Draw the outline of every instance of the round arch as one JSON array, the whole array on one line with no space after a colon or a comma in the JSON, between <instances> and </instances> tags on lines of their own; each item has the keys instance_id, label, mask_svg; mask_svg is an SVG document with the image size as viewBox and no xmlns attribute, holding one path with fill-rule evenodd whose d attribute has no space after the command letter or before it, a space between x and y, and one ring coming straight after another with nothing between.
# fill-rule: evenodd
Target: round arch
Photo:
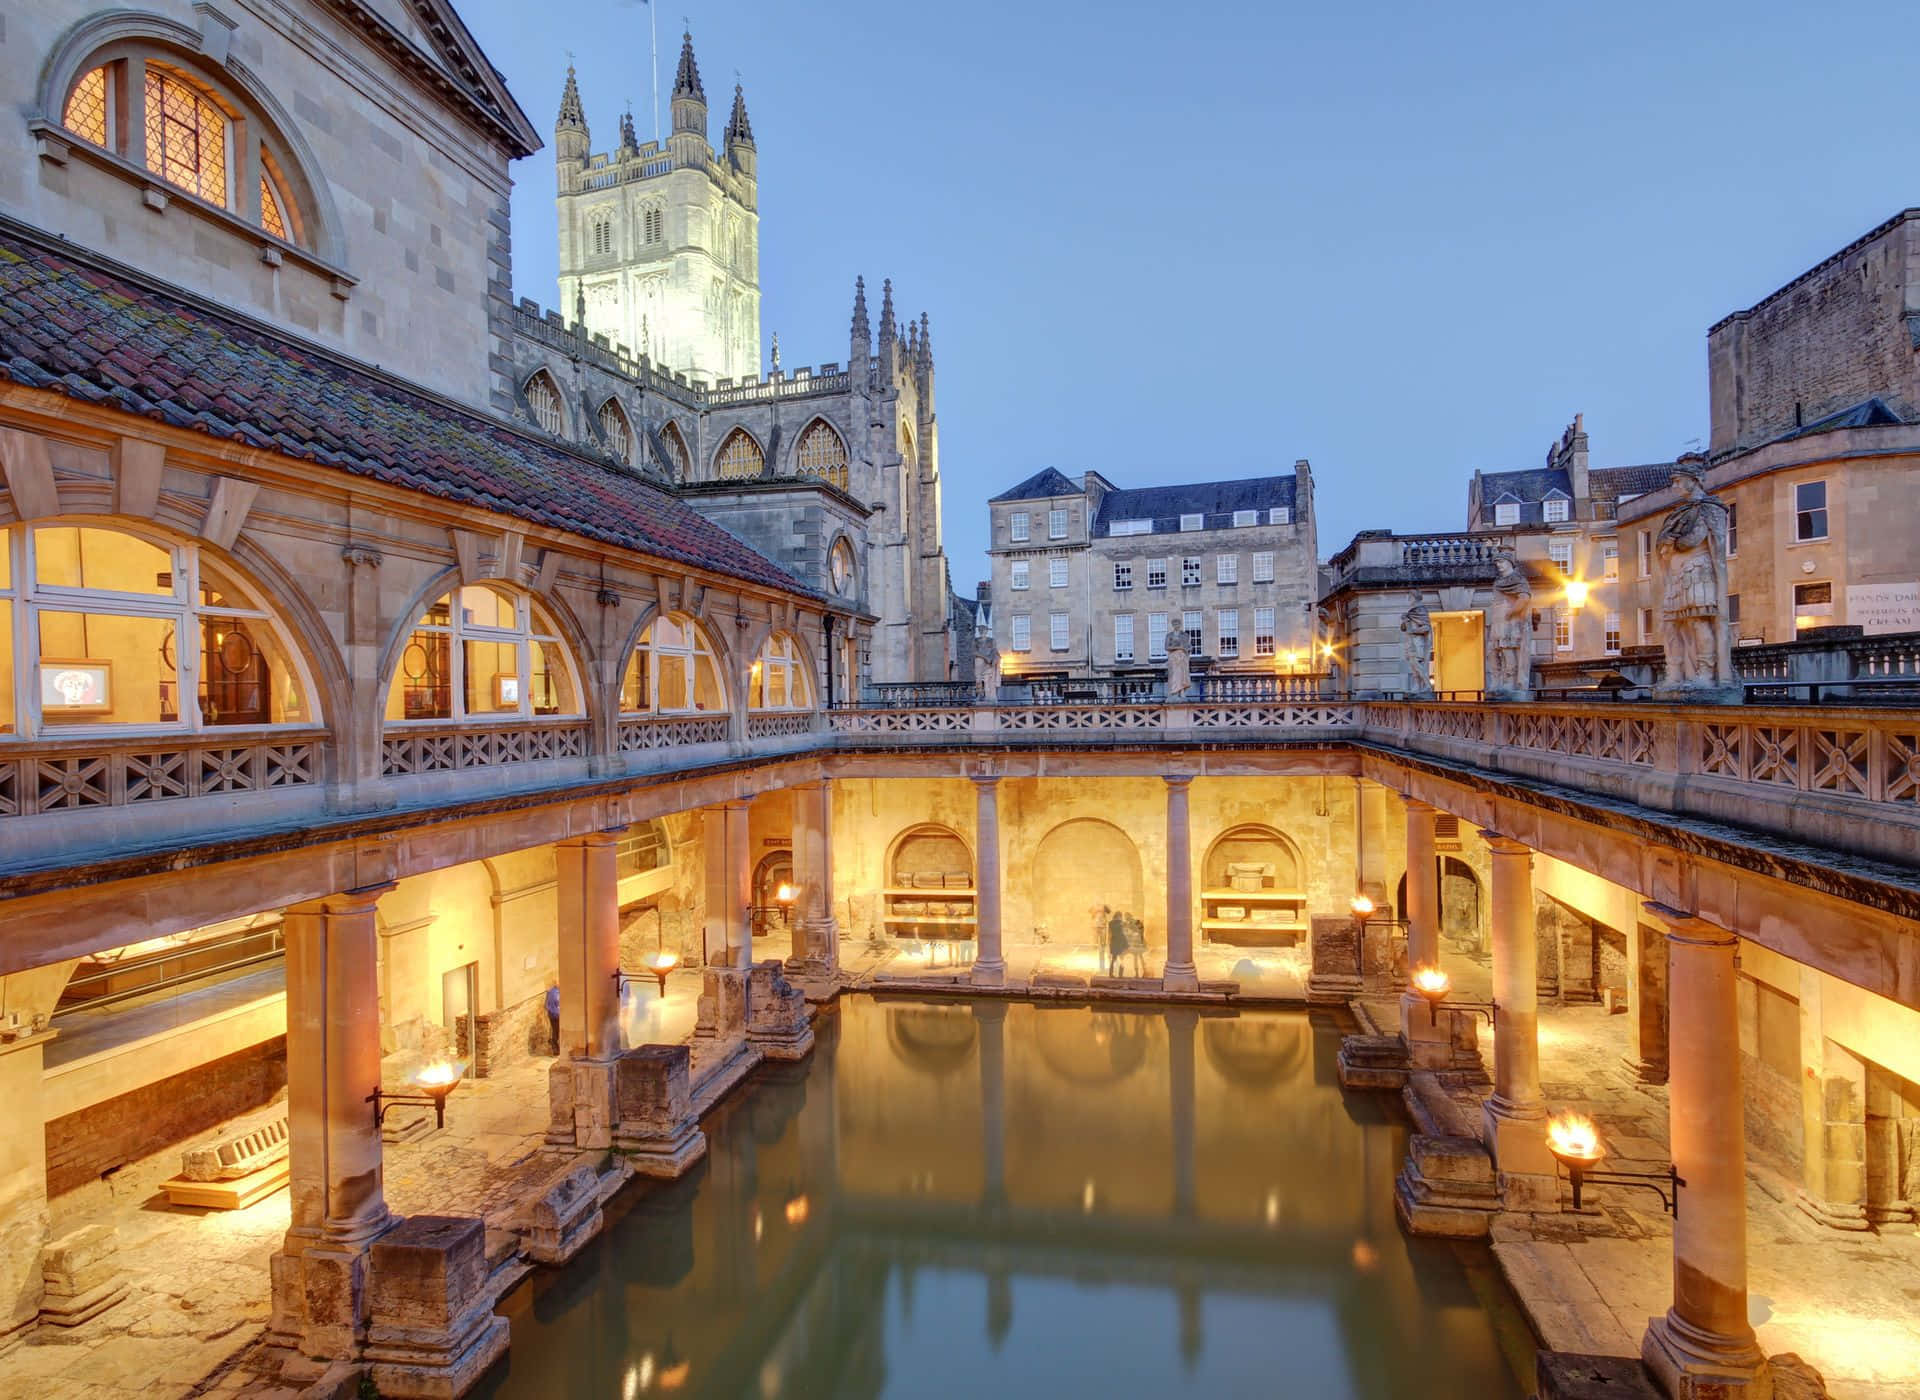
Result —
<instances>
[{"instance_id":1,"label":"round arch","mask_svg":"<svg viewBox=\"0 0 1920 1400\"><path fill-rule=\"evenodd\" d=\"M1041 1062L1052 1074L1067 1083L1086 1088L1109 1087L1125 1081L1140 1070L1147 1060L1151 1030L1156 1017L1149 1013L1130 1011L1101 1011L1093 1013L1090 1026L1078 1018L1052 1015L1043 1010L1033 1017L1033 1042Z\"/></svg>"},{"instance_id":2,"label":"round arch","mask_svg":"<svg viewBox=\"0 0 1920 1400\"><path fill-rule=\"evenodd\" d=\"M911 1069L936 1080L945 1079L967 1068L974 1059L978 1034L977 1021L971 1009L963 1004L890 1005L885 1009L887 1042L896 1060Z\"/></svg>"},{"instance_id":3,"label":"round arch","mask_svg":"<svg viewBox=\"0 0 1920 1400\"><path fill-rule=\"evenodd\" d=\"M1478 874L1469 863L1453 855L1436 856L1440 902L1440 929L1442 933L1469 934L1477 942L1481 936L1486 907L1483 889ZM1403 917L1406 911L1407 877L1403 872L1398 883L1396 895L1396 908Z\"/></svg>"},{"instance_id":4,"label":"round arch","mask_svg":"<svg viewBox=\"0 0 1920 1400\"><path fill-rule=\"evenodd\" d=\"M1311 1068L1311 1024L1303 1019L1208 1019L1202 1023L1202 1043L1207 1061L1222 1078L1235 1086L1266 1094L1289 1085Z\"/></svg>"},{"instance_id":5,"label":"round arch","mask_svg":"<svg viewBox=\"0 0 1920 1400\"><path fill-rule=\"evenodd\" d=\"M734 692L727 682L731 656L722 639L695 616L676 610L663 610L656 604L644 612L629 637L622 656L615 699L618 714L729 713Z\"/></svg>"},{"instance_id":6,"label":"round arch","mask_svg":"<svg viewBox=\"0 0 1920 1400\"><path fill-rule=\"evenodd\" d=\"M771 630L763 639L749 668L747 680L748 710L810 710L817 708L819 692L811 648L801 636L789 630Z\"/></svg>"},{"instance_id":7,"label":"round arch","mask_svg":"<svg viewBox=\"0 0 1920 1400\"><path fill-rule=\"evenodd\" d=\"M914 875L963 873L972 889L975 870L972 850L968 842L952 828L936 823L921 823L909 827L898 833L889 845L883 873L883 883L896 888L910 887Z\"/></svg>"},{"instance_id":8,"label":"round arch","mask_svg":"<svg viewBox=\"0 0 1920 1400\"><path fill-rule=\"evenodd\" d=\"M1030 867L1033 884L1032 908L1036 925L1045 925L1053 942L1070 946L1094 945L1099 949L1104 970L1109 918L1117 912L1148 923L1142 863L1133 839L1119 827L1101 818L1072 818L1053 827L1038 841Z\"/></svg>"},{"instance_id":9,"label":"round arch","mask_svg":"<svg viewBox=\"0 0 1920 1400\"><path fill-rule=\"evenodd\" d=\"M848 600L858 600L864 593L860 555L848 531L840 530L833 535L826 553L828 590L833 596Z\"/></svg>"},{"instance_id":10,"label":"round arch","mask_svg":"<svg viewBox=\"0 0 1920 1400\"><path fill-rule=\"evenodd\" d=\"M1297 845L1280 830L1261 823L1242 823L1222 832L1209 846L1200 871L1204 890L1257 889L1288 891L1301 890L1304 867ZM1262 880L1262 885L1250 885L1251 880Z\"/></svg>"},{"instance_id":11,"label":"round arch","mask_svg":"<svg viewBox=\"0 0 1920 1400\"><path fill-rule=\"evenodd\" d=\"M86 71L144 48L159 50L164 57L260 122L260 135L306 219L305 236L300 242L313 256L336 267L346 266L347 246L343 226L317 158L286 110L239 56L231 53L218 62L205 53L201 34L193 28L151 13L116 8L90 16L71 26L52 47L42 66L36 96L40 116L61 125L67 96Z\"/></svg>"}]
</instances>

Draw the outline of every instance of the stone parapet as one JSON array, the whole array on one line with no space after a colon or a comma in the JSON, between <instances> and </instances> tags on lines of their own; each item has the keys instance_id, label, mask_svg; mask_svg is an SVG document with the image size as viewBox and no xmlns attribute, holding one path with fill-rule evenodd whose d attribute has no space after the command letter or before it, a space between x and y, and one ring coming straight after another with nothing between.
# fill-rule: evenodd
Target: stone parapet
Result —
<instances>
[{"instance_id":1,"label":"stone parapet","mask_svg":"<svg viewBox=\"0 0 1920 1400\"><path fill-rule=\"evenodd\" d=\"M704 971L703 991L697 1003L695 1037L704 1040L725 1040L746 1034L748 1021L748 979L750 969L709 965Z\"/></svg>"},{"instance_id":2,"label":"stone parapet","mask_svg":"<svg viewBox=\"0 0 1920 1400\"><path fill-rule=\"evenodd\" d=\"M647 1045L624 1053L617 1062L615 1089L616 1132L614 1145L638 1174L665 1179L679 1176L706 1154L707 1140L699 1126L692 1087L690 1050L684 1045Z\"/></svg>"},{"instance_id":3,"label":"stone parapet","mask_svg":"<svg viewBox=\"0 0 1920 1400\"><path fill-rule=\"evenodd\" d=\"M771 959L748 968L747 1017L748 1040L769 1059L793 1061L803 1059L813 1049L814 1039L805 992L785 980L780 962Z\"/></svg>"},{"instance_id":4,"label":"stone parapet","mask_svg":"<svg viewBox=\"0 0 1920 1400\"><path fill-rule=\"evenodd\" d=\"M484 1224L479 1218L420 1215L406 1219L369 1247L368 1292L369 1325L365 1353L375 1387L382 1396L451 1399L467 1391L508 1346L508 1323L492 1313Z\"/></svg>"}]
</instances>

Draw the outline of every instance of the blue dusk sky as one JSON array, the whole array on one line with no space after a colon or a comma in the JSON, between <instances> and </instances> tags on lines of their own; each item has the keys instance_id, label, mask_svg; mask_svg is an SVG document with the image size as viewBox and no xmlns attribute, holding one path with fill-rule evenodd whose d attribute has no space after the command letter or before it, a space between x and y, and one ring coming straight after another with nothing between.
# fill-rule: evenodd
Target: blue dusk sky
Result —
<instances>
[{"instance_id":1,"label":"blue dusk sky","mask_svg":"<svg viewBox=\"0 0 1920 1400\"><path fill-rule=\"evenodd\" d=\"M763 338L779 332L785 367L845 360L853 277L893 278L902 313L930 313L936 359L946 539L960 591L983 576L987 497L1046 465L1134 485L1261 475L1313 462L1323 558L1364 528L1461 529L1471 472L1534 466L1577 411L1585 414L1595 466L1665 460L1708 435L1705 332L1920 198L1911 165L1910 1L1811 7L1797 0L1438 5L1361 0L1306 5L1220 0L947 4L873 0L684 0L659 11L661 123L683 23L690 22L718 140L738 70L759 148ZM549 137L571 49L597 150L608 148L629 98L643 142L649 135L648 6L638 0L455 0L538 129ZM556 302L552 146L515 166L514 255L517 294Z\"/></svg>"}]
</instances>

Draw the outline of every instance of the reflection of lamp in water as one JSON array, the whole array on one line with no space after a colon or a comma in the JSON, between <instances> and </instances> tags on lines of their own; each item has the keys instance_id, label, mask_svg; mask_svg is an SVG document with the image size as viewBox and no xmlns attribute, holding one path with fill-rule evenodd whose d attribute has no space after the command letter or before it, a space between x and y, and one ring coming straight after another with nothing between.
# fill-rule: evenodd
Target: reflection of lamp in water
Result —
<instances>
[{"instance_id":1,"label":"reflection of lamp in water","mask_svg":"<svg viewBox=\"0 0 1920 1400\"><path fill-rule=\"evenodd\" d=\"M1267 1192L1264 1204L1264 1222L1269 1227L1277 1226L1280 1220L1281 1202L1280 1191L1276 1186Z\"/></svg>"},{"instance_id":2,"label":"reflection of lamp in water","mask_svg":"<svg viewBox=\"0 0 1920 1400\"><path fill-rule=\"evenodd\" d=\"M762 1241L764 1233L764 1217L760 1208L756 1205L753 1211L752 1220L752 1228L753 1238L756 1244Z\"/></svg>"},{"instance_id":3,"label":"reflection of lamp in water","mask_svg":"<svg viewBox=\"0 0 1920 1400\"><path fill-rule=\"evenodd\" d=\"M670 1331L666 1338L655 1375L660 1391L677 1391L684 1387L689 1377L691 1365L690 1360L679 1355Z\"/></svg>"},{"instance_id":4,"label":"reflection of lamp in water","mask_svg":"<svg viewBox=\"0 0 1920 1400\"><path fill-rule=\"evenodd\" d=\"M1364 1273L1371 1272L1379 1263L1379 1252L1368 1240L1357 1239L1352 1246L1351 1257L1356 1271Z\"/></svg>"},{"instance_id":5,"label":"reflection of lamp in water","mask_svg":"<svg viewBox=\"0 0 1920 1400\"><path fill-rule=\"evenodd\" d=\"M1094 1210L1096 1197L1096 1183L1090 1178L1084 1182L1081 1200L1083 1213L1090 1213Z\"/></svg>"},{"instance_id":6,"label":"reflection of lamp in water","mask_svg":"<svg viewBox=\"0 0 1920 1400\"><path fill-rule=\"evenodd\" d=\"M785 1217L789 1226L797 1228L805 1223L810 1213L810 1202L808 1196L798 1190L797 1186L790 1184L789 1191L784 1208Z\"/></svg>"}]
</instances>

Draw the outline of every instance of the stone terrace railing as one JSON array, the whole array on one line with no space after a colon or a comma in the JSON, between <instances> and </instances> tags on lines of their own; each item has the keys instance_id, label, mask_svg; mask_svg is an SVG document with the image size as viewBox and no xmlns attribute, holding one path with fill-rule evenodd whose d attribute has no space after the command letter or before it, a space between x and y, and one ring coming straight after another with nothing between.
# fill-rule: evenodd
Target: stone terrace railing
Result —
<instances>
[{"instance_id":1,"label":"stone terrace railing","mask_svg":"<svg viewBox=\"0 0 1920 1400\"><path fill-rule=\"evenodd\" d=\"M421 725L387 729L382 742L382 772L389 777L494 767L508 764L586 758L591 748L590 726L584 719L523 723L474 723Z\"/></svg>"},{"instance_id":2,"label":"stone terrace railing","mask_svg":"<svg viewBox=\"0 0 1920 1400\"><path fill-rule=\"evenodd\" d=\"M1136 741L1143 739L1196 742L1225 738L1330 739L1354 735L1357 706L1337 701L1253 703L1171 703L1158 699L1145 703L1061 703L964 707L939 705L892 709L868 707L835 710L830 717L833 734L859 748L884 747L896 740L998 744L1049 735L1070 742Z\"/></svg>"},{"instance_id":3,"label":"stone terrace railing","mask_svg":"<svg viewBox=\"0 0 1920 1400\"><path fill-rule=\"evenodd\" d=\"M0 748L0 817L145 805L203 796L223 797L317 787L325 781L322 759L329 737L325 730L278 731L267 734L231 733L131 738L99 736Z\"/></svg>"}]
</instances>

